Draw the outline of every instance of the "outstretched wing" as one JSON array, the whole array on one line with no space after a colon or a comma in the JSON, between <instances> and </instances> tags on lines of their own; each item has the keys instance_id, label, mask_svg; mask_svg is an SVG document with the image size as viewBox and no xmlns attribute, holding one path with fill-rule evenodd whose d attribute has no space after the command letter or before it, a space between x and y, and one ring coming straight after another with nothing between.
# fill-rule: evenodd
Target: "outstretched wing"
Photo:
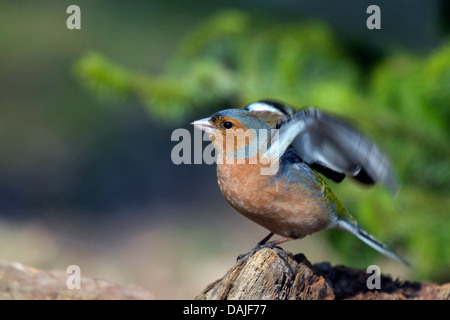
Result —
<instances>
[{"instance_id":1,"label":"outstretched wing","mask_svg":"<svg viewBox=\"0 0 450 320\"><path fill-rule=\"evenodd\" d=\"M372 184L379 182L388 188L393 194L397 192L399 185L387 158L377 145L348 123L334 116L324 113L313 107L309 107L291 115L284 115L276 126L279 131L278 155L282 155L288 147L292 146L299 157L317 171L338 183L348 175L365 184Z\"/></svg>"}]
</instances>

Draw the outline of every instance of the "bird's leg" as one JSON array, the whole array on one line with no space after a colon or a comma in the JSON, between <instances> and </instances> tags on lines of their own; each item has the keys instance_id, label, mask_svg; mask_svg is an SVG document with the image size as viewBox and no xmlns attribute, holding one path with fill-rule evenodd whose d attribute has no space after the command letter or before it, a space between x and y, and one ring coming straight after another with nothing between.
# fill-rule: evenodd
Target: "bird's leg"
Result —
<instances>
[{"instance_id":1,"label":"bird's leg","mask_svg":"<svg viewBox=\"0 0 450 320\"><path fill-rule=\"evenodd\" d=\"M292 240L296 239L292 237L284 237L267 243L265 246L265 247L274 248L280 244L291 240Z\"/></svg>"},{"instance_id":2,"label":"bird's leg","mask_svg":"<svg viewBox=\"0 0 450 320\"><path fill-rule=\"evenodd\" d=\"M282 248L278 247L279 244L292 240L297 239L293 237L284 237L279 239L278 239L267 243L264 247L274 249L278 252L278 255L286 261L288 261L288 255Z\"/></svg>"},{"instance_id":3,"label":"bird's leg","mask_svg":"<svg viewBox=\"0 0 450 320\"><path fill-rule=\"evenodd\" d=\"M259 242L258 242L257 246L262 246L266 244L267 242L274 234L272 231L271 233L270 233L264 238Z\"/></svg>"},{"instance_id":4,"label":"bird's leg","mask_svg":"<svg viewBox=\"0 0 450 320\"><path fill-rule=\"evenodd\" d=\"M241 254L237 257L237 261L240 261L244 256L248 255L248 257L250 257L254 255L254 253L255 253L265 246L267 242L274 234L275 233L271 232L269 234L260 241L258 243L251 251L247 253Z\"/></svg>"},{"instance_id":5,"label":"bird's leg","mask_svg":"<svg viewBox=\"0 0 450 320\"><path fill-rule=\"evenodd\" d=\"M258 251L263 248L269 248L273 249L277 247L280 244L294 239L296 238L290 237L285 237L275 240L268 242L267 241L272 237L274 233L272 232L271 232L263 239L247 254L242 254L237 257L237 261L239 261L246 256L247 256L246 260L250 257L252 256Z\"/></svg>"}]
</instances>

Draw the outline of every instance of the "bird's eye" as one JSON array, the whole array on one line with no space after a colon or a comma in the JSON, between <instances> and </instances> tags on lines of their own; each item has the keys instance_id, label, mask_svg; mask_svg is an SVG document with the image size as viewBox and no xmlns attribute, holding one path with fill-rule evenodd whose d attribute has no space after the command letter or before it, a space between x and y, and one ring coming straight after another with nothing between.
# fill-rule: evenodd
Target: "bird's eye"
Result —
<instances>
[{"instance_id":1,"label":"bird's eye","mask_svg":"<svg viewBox=\"0 0 450 320\"><path fill-rule=\"evenodd\" d=\"M229 129L233 127L234 126L232 122L228 121L224 122L222 125L225 129Z\"/></svg>"}]
</instances>

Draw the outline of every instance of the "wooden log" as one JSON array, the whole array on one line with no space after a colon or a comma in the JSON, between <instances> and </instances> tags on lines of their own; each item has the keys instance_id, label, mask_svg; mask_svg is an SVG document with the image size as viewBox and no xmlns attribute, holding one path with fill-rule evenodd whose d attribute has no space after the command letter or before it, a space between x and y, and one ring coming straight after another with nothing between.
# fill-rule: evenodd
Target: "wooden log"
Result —
<instances>
[{"instance_id":1,"label":"wooden log","mask_svg":"<svg viewBox=\"0 0 450 320\"><path fill-rule=\"evenodd\" d=\"M377 299L381 300L404 299L443 299L448 300L450 296L450 283L439 285L425 282L419 283L398 280L393 280L387 276L381 275L380 289L369 289L367 285L367 279L372 275L364 270L358 270L340 266L333 267L327 263L313 265L301 254L295 256L278 248L264 248L251 255L247 255L239 261L220 279L207 286L195 299L200 300L284 300L288 299L307 300L355 299L360 300Z\"/></svg>"},{"instance_id":2,"label":"wooden log","mask_svg":"<svg viewBox=\"0 0 450 320\"><path fill-rule=\"evenodd\" d=\"M80 289L70 289L67 285L67 280L70 275L65 271L59 270L45 271L26 266L19 263L9 263L0 259L0 299L3 300L130 300L141 300L154 299L154 296L146 290L135 286L123 286L104 280L86 278L82 277L81 282Z\"/></svg>"}]
</instances>

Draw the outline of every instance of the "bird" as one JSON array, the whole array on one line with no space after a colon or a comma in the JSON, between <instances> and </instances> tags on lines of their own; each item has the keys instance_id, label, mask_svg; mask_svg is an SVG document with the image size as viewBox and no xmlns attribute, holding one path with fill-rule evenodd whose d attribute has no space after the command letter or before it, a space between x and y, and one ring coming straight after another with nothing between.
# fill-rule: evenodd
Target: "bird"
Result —
<instances>
[{"instance_id":1,"label":"bird","mask_svg":"<svg viewBox=\"0 0 450 320\"><path fill-rule=\"evenodd\" d=\"M387 157L376 144L347 121L333 114L325 112L314 106L309 106L298 110L282 102L267 99L253 102L242 108L225 109L214 113L209 117L192 122L194 127L208 133L216 151L217 179L220 190L227 201L234 209L247 218L269 230L269 234L259 242L252 252L265 246L273 248L285 242L304 237L323 230L337 229L349 232L385 256L409 266L409 263L360 226L354 217L350 214L325 181L321 175L336 183L342 182L347 176L365 185L381 184L395 196L401 186ZM274 163L271 173L262 172ZM279 239L269 241L274 234L279 235Z\"/></svg>"}]
</instances>

